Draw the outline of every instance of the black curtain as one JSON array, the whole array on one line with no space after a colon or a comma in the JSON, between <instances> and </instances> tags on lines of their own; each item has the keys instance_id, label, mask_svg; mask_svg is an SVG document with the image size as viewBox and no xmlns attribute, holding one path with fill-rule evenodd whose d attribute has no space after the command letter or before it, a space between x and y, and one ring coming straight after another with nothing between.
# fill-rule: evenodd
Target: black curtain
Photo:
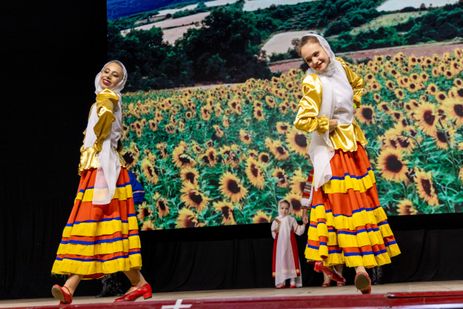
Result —
<instances>
[{"instance_id":1,"label":"black curtain","mask_svg":"<svg viewBox=\"0 0 463 309\"><path fill-rule=\"evenodd\" d=\"M0 73L3 78L1 95L0 148L2 159L0 187L0 299L50 297L50 286L56 282L62 283L64 278L52 278L50 272L62 231L71 209L78 183L77 166L88 110L94 99L93 79L95 74L106 60L106 1L52 1L44 2L14 2L2 3L1 15L2 43L0 47L2 64ZM272 241L269 224L228 227L142 232L143 273L153 285L154 291L177 291L186 290L272 287L271 266ZM463 258L463 250L460 245L463 235L462 214L407 217L391 217L390 222L403 253L394 259L392 264L384 267L383 282L463 279L463 268L456 267ZM303 263L304 286L321 284L321 275L313 272L309 264ZM99 281L82 282L76 295L97 295L101 286ZM305 243L305 235L298 238L301 262ZM348 280L352 279L352 270L346 270Z\"/></svg>"}]
</instances>

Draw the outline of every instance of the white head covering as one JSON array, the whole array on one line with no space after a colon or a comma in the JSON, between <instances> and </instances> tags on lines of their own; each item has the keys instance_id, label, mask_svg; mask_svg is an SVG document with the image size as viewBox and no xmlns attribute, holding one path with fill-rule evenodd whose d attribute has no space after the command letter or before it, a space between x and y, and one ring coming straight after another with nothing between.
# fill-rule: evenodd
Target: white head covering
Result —
<instances>
[{"instance_id":1,"label":"white head covering","mask_svg":"<svg viewBox=\"0 0 463 309\"><path fill-rule=\"evenodd\" d=\"M336 118L335 111L342 106L352 105L353 91L342 65L336 58L327 41L321 36L313 33L309 33L300 38L311 37L316 38L329 57L330 62L325 70L321 72L313 70L309 67L306 74L315 74L319 76L322 84L322 101L319 116L325 116L329 119L337 119L339 123L342 120ZM329 131L321 134L314 130L308 152L314 168L313 185L313 189L316 190L331 179L332 173L330 161L334 155L334 149L329 137Z\"/></svg>"},{"instance_id":2,"label":"white head covering","mask_svg":"<svg viewBox=\"0 0 463 309\"><path fill-rule=\"evenodd\" d=\"M291 215L292 210L292 206L290 202L284 199L280 199L278 203L278 214L279 214L278 218L283 218L289 215ZM281 205L282 203L286 203L288 205L289 209L288 214L283 214L282 212Z\"/></svg>"},{"instance_id":3,"label":"white head covering","mask_svg":"<svg viewBox=\"0 0 463 309\"><path fill-rule=\"evenodd\" d=\"M103 89L101 86L100 81L101 74L104 69L107 65L111 63L115 63L119 65L122 68L123 72L123 76L120 82L113 88L111 90L118 94L119 98L121 96L121 92L123 89L126 83L128 74L126 69L122 62L121 62L117 60L111 60L104 65L100 72L96 75L95 80L95 94L99 94Z\"/></svg>"}]
</instances>

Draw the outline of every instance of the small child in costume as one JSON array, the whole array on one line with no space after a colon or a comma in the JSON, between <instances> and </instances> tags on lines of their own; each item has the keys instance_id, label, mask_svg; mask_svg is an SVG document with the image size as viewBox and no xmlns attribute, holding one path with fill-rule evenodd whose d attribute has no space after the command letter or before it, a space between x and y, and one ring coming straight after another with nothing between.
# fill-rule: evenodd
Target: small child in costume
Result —
<instances>
[{"instance_id":1,"label":"small child in costume","mask_svg":"<svg viewBox=\"0 0 463 309\"><path fill-rule=\"evenodd\" d=\"M290 203L286 200L280 200L278 203L279 215L272 223L271 228L272 236L274 239L273 253L272 272L273 277L275 277L275 288L282 288L286 287L286 280L290 280L290 288L302 287L302 280L300 263L298 255L298 249L295 234L302 235L305 230L305 224L299 225L294 217L290 215Z\"/></svg>"}]
</instances>

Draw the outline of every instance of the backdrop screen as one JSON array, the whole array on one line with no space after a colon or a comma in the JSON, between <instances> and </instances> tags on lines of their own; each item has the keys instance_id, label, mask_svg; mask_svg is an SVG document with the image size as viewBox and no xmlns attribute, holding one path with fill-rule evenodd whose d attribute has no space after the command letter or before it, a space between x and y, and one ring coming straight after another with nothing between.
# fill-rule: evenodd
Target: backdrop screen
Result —
<instances>
[{"instance_id":1,"label":"backdrop screen","mask_svg":"<svg viewBox=\"0 0 463 309\"><path fill-rule=\"evenodd\" d=\"M463 5L457 1L335 0L318 1L272 0L163 1L108 0L108 32L109 56L125 63L130 74L123 101L125 129L123 140L123 155L130 169L137 174L146 191L145 202L138 206L138 217L143 230L246 224L269 222L277 215L277 201L283 197L291 201L295 217L301 217L301 193L312 164L306 153L310 137L292 126L296 113L305 69L295 50L298 39L309 30L324 34L337 55L348 61L353 69L364 78L365 86L361 107L356 109L356 118L368 140L367 150L374 169L381 204L390 216L463 212L463 41Z\"/></svg>"}]
</instances>

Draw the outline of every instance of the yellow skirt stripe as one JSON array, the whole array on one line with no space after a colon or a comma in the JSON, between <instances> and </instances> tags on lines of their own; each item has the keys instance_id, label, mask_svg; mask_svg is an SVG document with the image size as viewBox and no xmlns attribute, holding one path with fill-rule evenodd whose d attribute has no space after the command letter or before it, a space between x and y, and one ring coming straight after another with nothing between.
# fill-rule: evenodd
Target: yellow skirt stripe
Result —
<instances>
[{"instance_id":1,"label":"yellow skirt stripe","mask_svg":"<svg viewBox=\"0 0 463 309\"><path fill-rule=\"evenodd\" d=\"M140 269L142 265L141 253L140 252L119 258L117 258L103 262L97 261L85 261L69 259L66 258L62 259L57 258L54 263L52 273L59 274L75 274L83 276L95 274L109 274L121 271L128 271L132 269Z\"/></svg>"},{"instance_id":2,"label":"yellow skirt stripe","mask_svg":"<svg viewBox=\"0 0 463 309\"><path fill-rule=\"evenodd\" d=\"M333 178L328 182L322 186L324 192L328 194L337 193L346 193L350 189L361 192L365 192L375 184L376 180L373 171L370 169L367 174L360 178L354 177L349 175L345 175L342 179Z\"/></svg>"},{"instance_id":3,"label":"yellow skirt stripe","mask_svg":"<svg viewBox=\"0 0 463 309\"><path fill-rule=\"evenodd\" d=\"M77 222L72 225L68 225L64 228L62 236L63 238L67 238L73 235L84 236L96 236L111 235L119 231L123 234L128 234L132 230L138 230L138 224L136 216L133 215L128 218L128 222L124 222L117 218L113 220L102 221L98 222Z\"/></svg>"}]
</instances>

